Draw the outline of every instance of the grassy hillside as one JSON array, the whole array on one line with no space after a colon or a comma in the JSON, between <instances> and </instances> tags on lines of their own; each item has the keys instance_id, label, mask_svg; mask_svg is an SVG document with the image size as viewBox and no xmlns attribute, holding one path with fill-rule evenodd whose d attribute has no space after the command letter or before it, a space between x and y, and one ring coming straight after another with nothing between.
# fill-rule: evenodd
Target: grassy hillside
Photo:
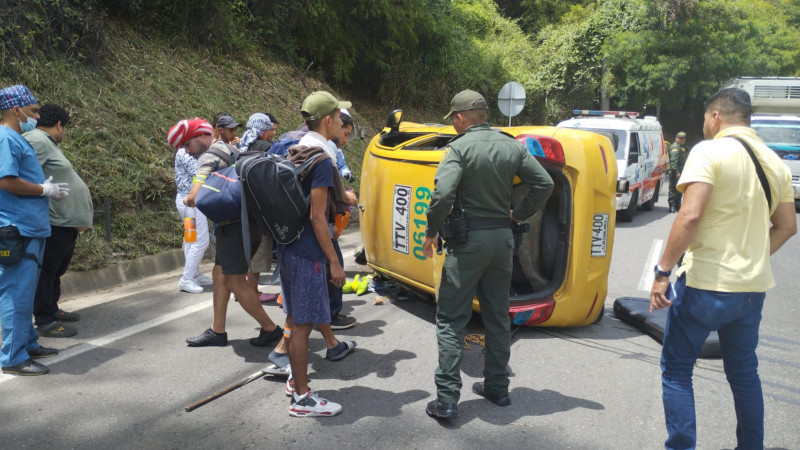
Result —
<instances>
[{"instance_id":1,"label":"grassy hillside","mask_svg":"<svg viewBox=\"0 0 800 450\"><path fill-rule=\"evenodd\" d=\"M172 166L173 151L166 143L167 130L180 118L197 116L210 118L219 111L227 111L243 124L252 112L272 112L280 122L279 133L295 128L301 121L299 107L306 94L319 89L329 89L342 98L351 98L348 92L338 92L313 77L304 79L302 70L260 55L232 55L226 59L205 51L173 46L168 42L143 36L119 24L111 23L110 30L112 58L96 68L58 58L23 60L20 79L0 78L2 86L20 82L28 85L41 103L59 103L70 111L72 121L61 147L91 189L96 209L102 210L103 198L110 198L112 207L112 245L104 241L104 219L96 215L95 228L80 237L71 269L86 270L109 264L120 258L133 258L180 246L182 238L181 223L174 206L175 189ZM365 127L366 139L353 141L344 148L351 169L358 175L364 148L383 121L389 107L366 105L356 96L352 110L359 127Z\"/></svg>"}]
</instances>

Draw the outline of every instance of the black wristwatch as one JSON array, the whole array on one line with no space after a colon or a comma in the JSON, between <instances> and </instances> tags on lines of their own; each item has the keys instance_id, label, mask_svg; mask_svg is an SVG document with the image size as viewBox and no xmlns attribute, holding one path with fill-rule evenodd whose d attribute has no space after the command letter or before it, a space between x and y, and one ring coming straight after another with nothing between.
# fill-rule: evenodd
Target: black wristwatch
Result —
<instances>
[{"instance_id":1,"label":"black wristwatch","mask_svg":"<svg viewBox=\"0 0 800 450\"><path fill-rule=\"evenodd\" d=\"M667 271L661 270L661 269L658 264L654 267L654 270L655 278L664 277L668 277L671 275L671 271Z\"/></svg>"}]
</instances>

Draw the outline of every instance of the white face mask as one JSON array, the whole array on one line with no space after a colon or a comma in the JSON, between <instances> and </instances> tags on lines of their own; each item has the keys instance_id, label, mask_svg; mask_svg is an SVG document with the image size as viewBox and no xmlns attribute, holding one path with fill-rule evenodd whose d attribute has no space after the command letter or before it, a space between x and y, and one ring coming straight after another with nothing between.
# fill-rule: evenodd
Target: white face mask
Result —
<instances>
[{"instance_id":1,"label":"white face mask","mask_svg":"<svg viewBox=\"0 0 800 450\"><path fill-rule=\"evenodd\" d=\"M23 133L31 131L35 129L37 124L37 120L28 116L20 109L20 112L25 116L26 120L25 122L19 121L21 130Z\"/></svg>"}]
</instances>

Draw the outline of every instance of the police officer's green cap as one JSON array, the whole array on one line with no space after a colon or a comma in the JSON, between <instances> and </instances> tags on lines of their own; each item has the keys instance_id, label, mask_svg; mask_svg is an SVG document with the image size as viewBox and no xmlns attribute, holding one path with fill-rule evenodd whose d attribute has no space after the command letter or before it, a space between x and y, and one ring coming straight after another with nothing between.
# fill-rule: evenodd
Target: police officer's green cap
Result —
<instances>
[{"instance_id":1,"label":"police officer's green cap","mask_svg":"<svg viewBox=\"0 0 800 450\"><path fill-rule=\"evenodd\" d=\"M686 138L686 136L687 136L685 132L682 131L677 133L676 138Z\"/></svg>"},{"instance_id":2,"label":"police officer's green cap","mask_svg":"<svg viewBox=\"0 0 800 450\"><path fill-rule=\"evenodd\" d=\"M484 98L480 93L468 89L462 91L455 95L451 101L451 111L443 118L446 120L455 112L474 110L488 110L488 106Z\"/></svg>"},{"instance_id":3,"label":"police officer's green cap","mask_svg":"<svg viewBox=\"0 0 800 450\"><path fill-rule=\"evenodd\" d=\"M321 118L340 108L348 108L352 107L352 103L347 101L338 101L331 93L324 91L316 91L309 95L304 101L301 108L301 114L305 120L316 120Z\"/></svg>"}]
</instances>

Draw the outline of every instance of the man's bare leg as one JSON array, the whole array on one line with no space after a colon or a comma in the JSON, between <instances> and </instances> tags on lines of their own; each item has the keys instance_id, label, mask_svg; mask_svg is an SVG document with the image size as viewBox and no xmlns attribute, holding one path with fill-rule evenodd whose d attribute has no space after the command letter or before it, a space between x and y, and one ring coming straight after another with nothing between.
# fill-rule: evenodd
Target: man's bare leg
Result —
<instances>
[{"instance_id":1,"label":"man's bare leg","mask_svg":"<svg viewBox=\"0 0 800 450\"><path fill-rule=\"evenodd\" d=\"M329 323L324 324L316 324L317 328L322 335L328 350L335 348L339 345L339 342L332 331Z\"/></svg>"},{"instance_id":2,"label":"man's bare leg","mask_svg":"<svg viewBox=\"0 0 800 450\"><path fill-rule=\"evenodd\" d=\"M289 350L288 349L290 339L291 335L292 325L288 316L284 326L284 336L278 344L273 351L279 353L283 354L287 354Z\"/></svg>"},{"instance_id":3,"label":"man's bare leg","mask_svg":"<svg viewBox=\"0 0 800 450\"><path fill-rule=\"evenodd\" d=\"M213 314L211 330L217 333L224 333L226 329L226 318L227 308L231 293L226 284L226 280L227 276L223 274L222 269L220 265L214 265L212 272L213 286Z\"/></svg>"},{"instance_id":4,"label":"man's bare leg","mask_svg":"<svg viewBox=\"0 0 800 450\"><path fill-rule=\"evenodd\" d=\"M312 329L312 324L306 324L300 325L294 324L292 328L292 337L288 342L289 355L292 371L292 376L294 381L295 393L299 396L306 394L309 390L307 375L308 353L308 346L309 336Z\"/></svg>"},{"instance_id":5,"label":"man's bare leg","mask_svg":"<svg viewBox=\"0 0 800 450\"><path fill-rule=\"evenodd\" d=\"M228 287L235 295L243 309L260 324L262 330L269 332L274 331L277 325L271 319L262 307L257 295L250 282L243 273L239 275L226 275L226 282Z\"/></svg>"},{"instance_id":6,"label":"man's bare leg","mask_svg":"<svg viewBox=\"0 0 800 450\"><path fill-rule=\"evenodd\" d=\"M258 281L260 277L260 273L247 274L248 280L252 284L255 291L256 295L259 295L258 285Z\"/></svg>"}]
</instances>

